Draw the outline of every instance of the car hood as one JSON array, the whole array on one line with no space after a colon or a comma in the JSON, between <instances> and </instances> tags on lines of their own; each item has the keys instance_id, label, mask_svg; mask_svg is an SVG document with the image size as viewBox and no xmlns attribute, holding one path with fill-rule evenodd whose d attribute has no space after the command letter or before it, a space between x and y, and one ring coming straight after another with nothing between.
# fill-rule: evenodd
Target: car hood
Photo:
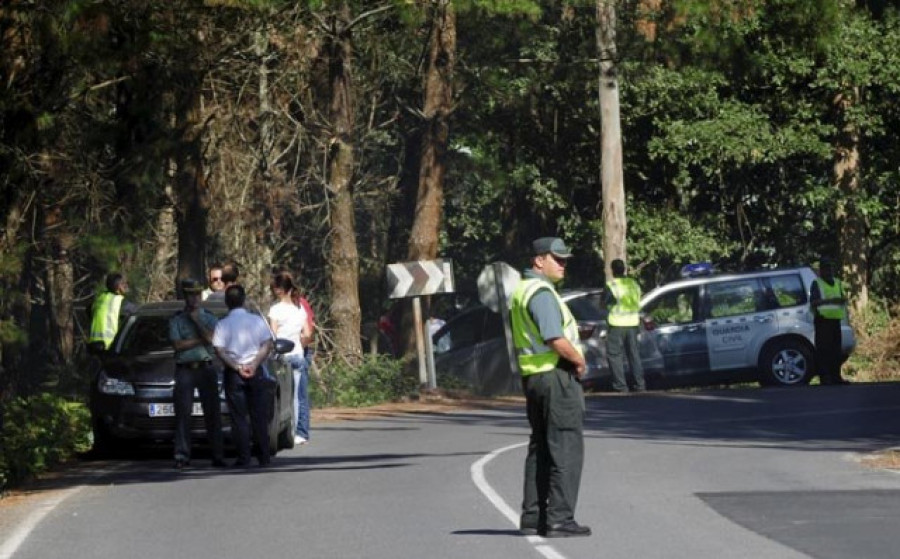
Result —
<instances>
[{"instance_id":1,"label":"car hood","mask_svg":"<svg viewBox=\"0 0 900 559\"><path fill-rule=\"evenodd\" d=\"M174 380L174 372L175 366L172 352L166 352L134 356L110 356L104 363L104 369L107 375L124 380L139 384L172 384Z\"/></svg>"}]
</instances>

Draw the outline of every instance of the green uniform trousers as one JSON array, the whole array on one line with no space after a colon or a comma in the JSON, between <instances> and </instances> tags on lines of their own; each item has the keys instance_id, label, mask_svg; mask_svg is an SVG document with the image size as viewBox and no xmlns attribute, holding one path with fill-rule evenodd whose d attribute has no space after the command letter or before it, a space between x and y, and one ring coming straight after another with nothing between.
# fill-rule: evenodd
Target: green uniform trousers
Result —
<instances>
[{"instance_id":1,"label":"green uniform trousers","mask_svg":"<svg viewBox=\"0 0 900 559\"><path fill-rule=\"evenodd\" d=\"M523 386L526 399L527 416L531 427L531 432L525 466L521 527L541 528L573 520L580 486L584 454L583 425L585 411L582 387L573 374L558 368L551 371L523 377Z\"/></svg>"}]
</instances>

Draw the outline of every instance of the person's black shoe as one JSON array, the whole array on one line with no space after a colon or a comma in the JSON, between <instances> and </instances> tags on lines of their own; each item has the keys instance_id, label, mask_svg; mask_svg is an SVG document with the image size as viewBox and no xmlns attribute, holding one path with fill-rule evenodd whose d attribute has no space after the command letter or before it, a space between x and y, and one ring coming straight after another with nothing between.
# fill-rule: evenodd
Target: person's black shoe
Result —
<instances>
[{"instance_id":1,"label":"person's black shoe","mask_svg":"<svg viewBox=\"0 0 900 559\"><path fill-rule=\"evenodd\" d=\"M213 459L211 463L211 466L215 468L225 468L228 466L227 465L224 460L220 459Z\"/></svg>"},{"instance_id":2,"label":"person's black shoe","mask_svg":"<svg viewBox=\"0 0 900 559\"><path fill-rule=\"evenodd\" d=\"M249 466L249 462L250 461L246 460L239 459L232 463L231 467L234 468L246 468Z\"/></svg>"},{"instance_id":3,"label":"person's black shoe","mask_svg":"<svg viewBox=\"0 0 900 559\"><path fill-rule=\"evenodd\" d=\"M548 526L544 537L549 538L572 537L578 537L589 536L593 533L590 528L579 524L573 520L571 520L560 524L556 524Z\"/></svg>"},{"instance_id":4,"label":"person's black shoe","mask_svg":"<svg viewBox=\"0 0 900 559\"><path fill-rule=\"evenodd\" d=\"M190 462L188 460L179 458L175 460L174 468L177 470L181 470L188 466L189 466Z\"/></svg>"},{"instance_id":5,"label":"person's black shoe","mask_svg":"<svg viewBox=\"0 0 900 559\"><path fill-rule=\"evenodd\" d=\"M546 531L544 528L540 528L533 526L521 526L519 530L522 535L527 536L543 536Z\"/></svg>"}]
</instances>

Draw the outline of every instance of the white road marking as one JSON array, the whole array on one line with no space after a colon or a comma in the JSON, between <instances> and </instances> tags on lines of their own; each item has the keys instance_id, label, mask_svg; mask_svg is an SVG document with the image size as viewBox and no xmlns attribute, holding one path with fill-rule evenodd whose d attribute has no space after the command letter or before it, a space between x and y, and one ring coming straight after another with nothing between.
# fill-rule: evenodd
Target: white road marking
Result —
<instances>
[{"instance_id":1,"label":"white road marking","mask_svg":"<svg viewBox=\"0 0 900 559\"><path fill-rule=\"evenodd\" d=\"M518 529L519 515L513 508L506 503L487 481L484 474L484 469L487 464L502 453L528 445L527 441L498 449L484 456L473 464L470 469L473 481L478 488L500 513L508 519L512 525ZM546 540L539 536L527 536L526 538L535 548L539 553L548 559L567 559L552 546L545 544Z\"/></svg>"},{"instance_id":2,"label":"white road marking","mask_svg":"<svg viewBox=\"0 0 900 559\"><path fill-rule=\"evenodd\" d=\"M11 559L18 549L27 538L35 527L51 512L59 505L68 498L81 490L83 486L78 486L63 491L39 504L13 531L9 538L0 544L0 559Z\"/></svg>"}]
</instances>

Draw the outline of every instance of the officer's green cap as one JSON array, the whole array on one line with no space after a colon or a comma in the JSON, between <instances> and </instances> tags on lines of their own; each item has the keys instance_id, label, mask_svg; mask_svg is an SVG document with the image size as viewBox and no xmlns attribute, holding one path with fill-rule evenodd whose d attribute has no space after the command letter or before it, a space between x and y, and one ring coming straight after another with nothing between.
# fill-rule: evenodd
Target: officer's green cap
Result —
<instances>
[{"instance_id":1,"label":"officer's green cap","mask_svg":"<svg viewBox=\"0 0 900 559\"><path fill-rule=\"evenodd\" d=\"M202 292L203 288L202 284L197 280L188 278L180 281L181 288L184 294L197 294Z\"/></svg>"},{"instance_id":2,"label":"officer's green cap","mask_svg":"<svg viewBox=\"0 0 900 559\"><path fill-rule=\"evenodd\" d=\"M573 256L570 250L559 237L543 237L535 240L532 245L533 249L533 253L535 256L549 253L559 258L570 258Z\"/></svg>"}]
</instances>

